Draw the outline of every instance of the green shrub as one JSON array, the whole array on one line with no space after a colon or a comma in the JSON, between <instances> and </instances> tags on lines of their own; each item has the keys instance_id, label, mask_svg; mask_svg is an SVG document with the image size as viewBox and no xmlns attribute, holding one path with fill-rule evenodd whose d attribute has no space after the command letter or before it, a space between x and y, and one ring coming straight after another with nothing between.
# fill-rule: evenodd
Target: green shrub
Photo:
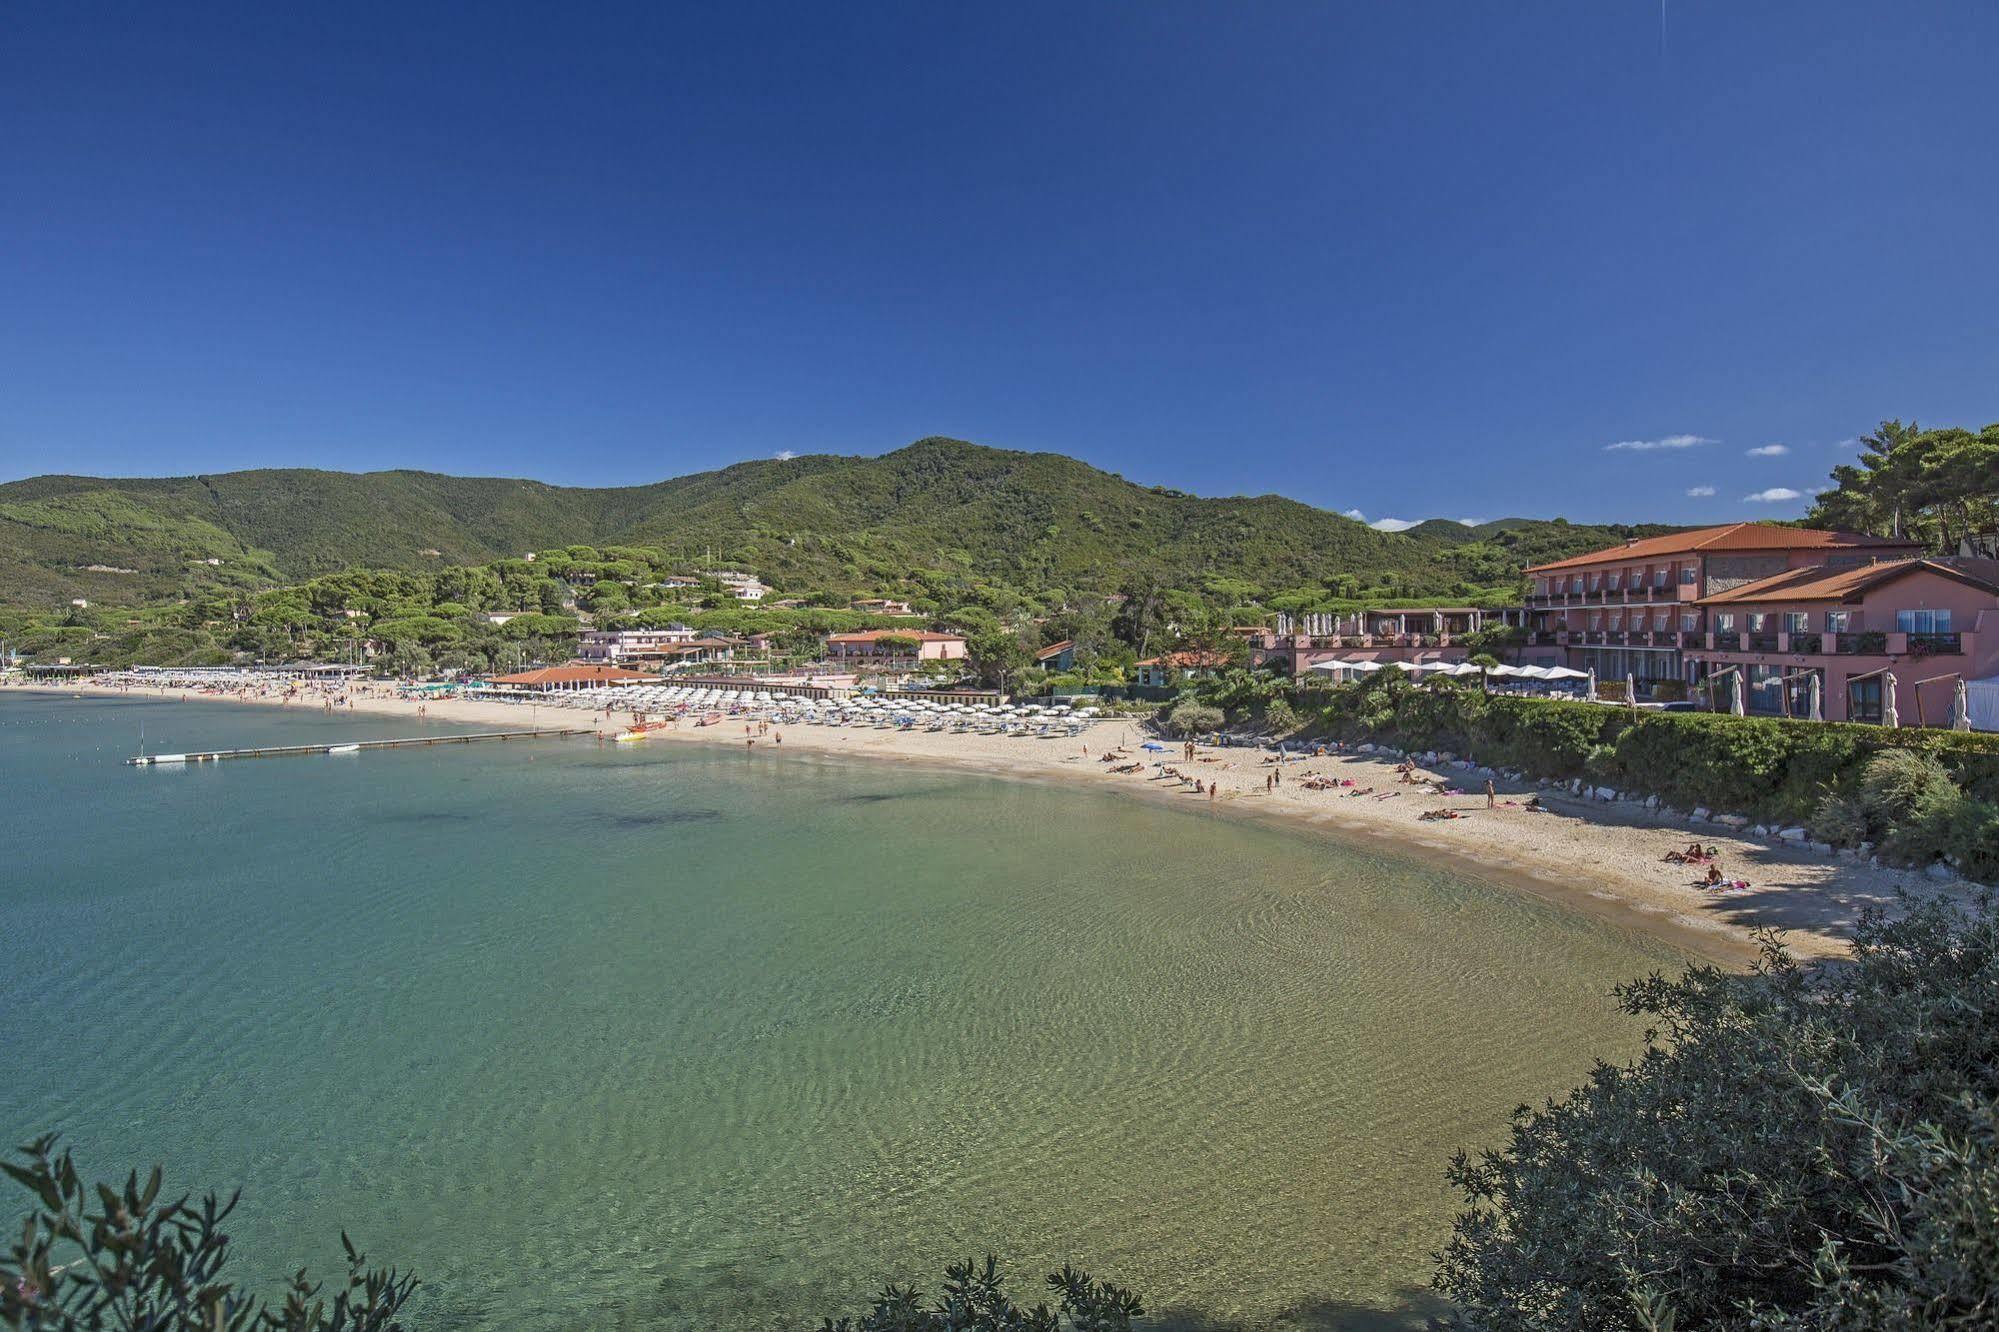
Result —
<instances>
[{"instance_id":1,"label":"green shrub","mask_svg":"<svg viewBox=\"0 0 1999 1332\"><path fill-rule=\"evenodd\" d=\"M1188 736L1220 729L1224 722L1223 712L1216 707L1187 699L1172 708L1167 718L1168 725L1179 734Z\"/></svg>"},{"instance_id":2,"label":"green shrub","mask_svg":"<svg viewBox=\"0 0 1999 1332\"><path fill-rule=\"evenodd\" d=\"M1269 701L1265 706L1263 712L1263 721L1266 729L1273 733L1286 734L1296 729L1299 721L1297 713L1288 702L1280 698Z\"/></svg>"},{"instance_id":3,"label":"green shrub","mask_svg":"<svg viewBox=\"0 0 1999 1332\"><path fill-rule=\"evenodd\" d=\"M1753 976L1706 966L1621 987L1622 1006L1653 1028L1643 1057L1623 1067L1599 1065L1585 1085L1541 1109L1517 1111L1509 1146L1454 1160L1449 1174L1465 1204L1439 1260L1436 1286L1456 1304L1445 1325L1473 1332L1553 1332L1557 1329L1713 1329L1717 1332L1871 1332L1989 1328L1999 1287L1999 1117L1999 919L1988 896L1972 914L1938 901L1914 907L1892 924L1872 912L1860 922L1849 967L1802 969L1772 945Z\"/></svg>"},{"instance_id":4,"label":"green shrub","mask_svg":"<svg viewBox=\"0 0 1999 1332\"><path fill-rule=\"evenodd\" d=\"M1928 755L1910 750L1888 750L1869 759L1863 770L1858 794L1861 808L1873 830L1880 831L1909 820L1925 795L1938 787L1951 785L1948 774L1939 762Z\"/></svg>"},{"instance_id":5,"label":"green shrub","mask_svg":"<svg viewBox=\"0 0 1999 1332\"><path fill-rule=\"evenodd\" d=\"M1808 823L1813 836L1836 846L1854 846L1870 838L1866 817L1857 800L1852 796L1837 794L1827 794Z\"/></svg>"}]
</instances>

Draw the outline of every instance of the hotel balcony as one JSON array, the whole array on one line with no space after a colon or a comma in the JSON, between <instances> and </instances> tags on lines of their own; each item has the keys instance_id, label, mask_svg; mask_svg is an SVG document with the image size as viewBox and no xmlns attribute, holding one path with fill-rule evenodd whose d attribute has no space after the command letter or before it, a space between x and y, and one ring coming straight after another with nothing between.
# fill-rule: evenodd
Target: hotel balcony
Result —
<instances>
[{"instance_id":1,"label":"hotel balcony","mask_svg":"<svg viewBox=\"0 0 1999 1332\"><path fill-rule=\"evenodd\" d=\"M1800 656L1953 657L1976 653L1977 633L1968 632L1920 634L1878 631L1854 631L1843 633L1820 633L1816 632L1743 634L1734 632L1686 635L1688 646L1700 652Z\"/></svg>"},{"instance_id":2,"label":"hotel balcony","mask_svg":"<svg viewBox=\"0 0 1999 1332\"><path fill-rule=\"evenodd\" d=\"M1526 605L1531 608L1587 607L1611 607L1638 604L1667 604L1695 600L1700 594L1699 584L1673 584L1662 587L1616 588L1601 588L1528 595Z\"/></svg>"}]
</instances>

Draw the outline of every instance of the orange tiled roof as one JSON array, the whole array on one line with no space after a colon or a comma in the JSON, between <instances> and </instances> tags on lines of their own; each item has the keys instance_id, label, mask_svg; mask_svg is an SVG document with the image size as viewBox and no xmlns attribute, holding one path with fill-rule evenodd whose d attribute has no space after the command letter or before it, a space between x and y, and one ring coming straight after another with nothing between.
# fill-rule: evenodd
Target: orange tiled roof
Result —
<instances>
[{"instance_id":1,"label":"orange tiled roof","mask_svg":"<svg viewBox=\"0 0 1999 1332\"><path fill-rule=\"evenodd\" d=\"M1134 663L1139 666L1163 665L1178 668L1194 668L1226 665L1230 659L1222 653L1188 650L1172 652Z\"/></svg>"},{"instance_id":2,"label":"orange tiled roof","mask_svg":"<svg viewBox=\"0 0 1999 1332\"><path fill-rule=\"evenodd\" d=\"M1699 605L1716 605L1763 601L1838 601L1857 598L1870 589L1923 570L1999 594L1999 560L1953 560L1913 559L1888 561L1835 569L1821 566L1787 571L1700 599Z\"/></svg>"},{"instance_id":3,"label":"orange tiled roof","mask_svg":"<svg viewBox=\"0 0 1999 1332\"><path fill-rule=\"evenodd\" d=\"M889 629L835 634L828 635L828 643L871 643L885 637L930 642L964 641L957 635L928 631Z\"/></svg>"},{"instance_id":4,"label":"orange tiled roof","mask_svg":"<svg viewBox=\"0 0 1999 1332\"><path fill-rule=\"evenodd\" d=\"M1916 551L1918 542L1851 533L1744 522L1640 539L1567 559L1529 567L1526 574L1588 566L1702 553L1761 550L1807 550L1874 549Z\"/></svg>"},{"instance_id":5,"label":"orange tiled roof","mask_svg":"<svg viewBox=\"0 0 1999 1332\"><path fill-rule=\"evenodd\" d=\"M1063 640L1039 649L1035 655L1035 660L1040 661L1050 659L1073 647L1074 640Z\"/></svg>"},{"instance_id":6,"label":"orange tiled roof","mask_svg":"<svg viewBox=\"0 0 1999 1332\"><path fill-rule=\"evenodd\" d=\"M658 676L613 667L592 665L566 665L557 667L546 667L511 675L492 677L488 683L527 685L562 684L582 682L595 683L618 683L627 681L656 680Z\"/></svg>"}]
</instances>

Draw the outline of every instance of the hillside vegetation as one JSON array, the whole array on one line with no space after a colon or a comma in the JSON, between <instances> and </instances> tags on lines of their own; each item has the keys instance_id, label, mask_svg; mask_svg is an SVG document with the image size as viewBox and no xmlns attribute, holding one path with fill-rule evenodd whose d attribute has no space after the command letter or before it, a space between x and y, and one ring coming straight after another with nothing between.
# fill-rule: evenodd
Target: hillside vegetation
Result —
<instances>
[{"instance_id":1,"label":"hillside vegetation","mask_svg":"<svg viewBox=\"0 0 1999 1332\"><path fill-rule=\"evenodd\" d=\"M293 469L151 479L44 476L0 486L0 604L50 608L77 597L123 605L270 586L356 568L433 571L577 545L640 545L671 559L742 564L785 592L914 590L923 577L984 579L1022 590L1111 591L1141 573L1178 588L1234 579L1270 593L1300 589L1349 597L1468 595L1482 588L1511 594L1522 564L1658 529L1518 521L1475 528L1433 522L1409 533L1381 533L1347 517L1276 496L1209 499L1136 484L1064 456L989 449L955 440L928 439L877 458L814 456L756 461L634 488L573 488L528 481L400 471L359 474Z\"/></svg>"}]
</instances>

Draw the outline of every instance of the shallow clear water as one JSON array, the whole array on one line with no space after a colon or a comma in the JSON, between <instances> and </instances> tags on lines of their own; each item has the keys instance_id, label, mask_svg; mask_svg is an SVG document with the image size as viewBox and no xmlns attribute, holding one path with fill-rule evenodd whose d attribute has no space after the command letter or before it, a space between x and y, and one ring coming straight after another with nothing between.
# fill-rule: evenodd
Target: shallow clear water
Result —
<instances>
[{"instance_id":1,"label":"shallow clear water","mask_svg":"<svg viewBox=\"0 0 1999 1332\"><path fill-rule=\"evenodd\" d=\"M273 1282L300 1261L333 1276L342 1225L372 1254L421 1271L418 1328L770 1328L853 1307L885 1277L930 1281L948 1257L997 1251L1027 1280L1070 1258L1204 1327L1359 1326L1424 1282L1451 1203L1440 1172L1452 1148L1498 1138L1510 1108L1574 1084L1594 1056L1626 1053L1637 1035L1604 1001L1612 982L1676 960L1667 949L1516 893L1300 834L1093 793L769 752L552 741L142 770L120 767L143 722L151 751L406 734L411 723L258 708L0 694L0 1051L0 1131L11 1143L53 1126L103 1175L160 1158L182 1188L244 1188L236 1226L247 1277Z\"/></svg>"}]
</instances>

